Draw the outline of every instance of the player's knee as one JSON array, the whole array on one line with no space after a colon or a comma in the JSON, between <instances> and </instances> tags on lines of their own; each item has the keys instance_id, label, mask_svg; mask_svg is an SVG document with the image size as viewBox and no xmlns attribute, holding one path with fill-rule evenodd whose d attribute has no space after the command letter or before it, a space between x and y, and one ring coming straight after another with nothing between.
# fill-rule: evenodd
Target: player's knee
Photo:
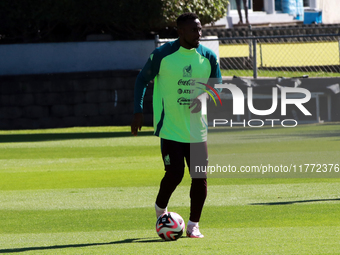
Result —
<instances>
[{"instance_id":1,"label":"player's knee","mask_svg":"<svg viewBox=\"0 0 340 255\"><path fill-rule=\"evenodd\" d=\"M172 172L167 171L165 175L165 177L169 180L175 185L177 186L177 185L181 183L182 179L183 179L184 173Z\"/></svg>"}]
</instances>

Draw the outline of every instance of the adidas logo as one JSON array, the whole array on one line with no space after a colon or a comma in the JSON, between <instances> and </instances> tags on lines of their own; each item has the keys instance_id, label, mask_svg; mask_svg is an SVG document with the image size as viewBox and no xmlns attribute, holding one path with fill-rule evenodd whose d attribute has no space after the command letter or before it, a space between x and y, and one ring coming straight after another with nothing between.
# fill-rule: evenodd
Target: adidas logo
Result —
<instances>
[{"instance_id":1,"label":"adidas logo","mask_svg":"<svg viewBox=\"0 0 340 255\"><path fill-rule=\"evenodd\" d=\"M169 154L164 157L164 161L165 165L170 165L170 158Z\"/></svg>"}]
</instances>

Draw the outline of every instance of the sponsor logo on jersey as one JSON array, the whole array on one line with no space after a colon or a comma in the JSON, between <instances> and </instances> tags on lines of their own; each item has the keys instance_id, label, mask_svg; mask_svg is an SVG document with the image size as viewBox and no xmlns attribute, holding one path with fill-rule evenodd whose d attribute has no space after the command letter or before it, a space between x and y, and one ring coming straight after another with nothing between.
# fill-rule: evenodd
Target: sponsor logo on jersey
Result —
<instances>
[{"instance_id":1,"label":"sponsor logo on jersey","mask_svg":"<svg viewBox=\"0 0 340 255\"><path fill-rule=\"evenodd\" d=\"M184 89L179 89L177 90L178 94L191 94L195 91L194 90L186 89L182 90Z\"/></svg>"},{"instance_id":2,"label":"sponsor logo on jersey","mask_svg":"<svg viewBox=\"0 0 340 255\"><path fill-rule=\"evenodd\" d=\"M181 97L179 98L178 98L177 102L181 105L190 105L191 101L190 98Z\"/></svg>"},{"instance_id":3,"label":"sponsor logo on jersey","mask_svg":"<svg viewBox=\"0 0 340 255\"><path fill-rule=\"evenodd\" d=\"M181 86L181 85L186 86L195 86L196 81L194 80L196 79L183 80L181 79L178 81L178 85Z\"/></svg>"}]
</instances>

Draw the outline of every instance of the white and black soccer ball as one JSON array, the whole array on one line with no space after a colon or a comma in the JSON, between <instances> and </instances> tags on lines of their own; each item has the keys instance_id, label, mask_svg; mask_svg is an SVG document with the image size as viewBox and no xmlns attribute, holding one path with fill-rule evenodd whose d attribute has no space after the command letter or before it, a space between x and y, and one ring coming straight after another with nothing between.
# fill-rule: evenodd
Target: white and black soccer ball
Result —
<instances>
[{"instance_id":1,"label":"white and black soccer ball","mask_svg":"<svg viewBox=\"0 0 340 255\"><path fill-rule=\"evenodd\" d=\"M178 214L174 212L163 213L157 220L156 225L156 230L158 235L163 239L167 241L172 241L176 240L181 237L184 231L185 227L185 223L182 217Z\"/></svg>"}]
</instances>

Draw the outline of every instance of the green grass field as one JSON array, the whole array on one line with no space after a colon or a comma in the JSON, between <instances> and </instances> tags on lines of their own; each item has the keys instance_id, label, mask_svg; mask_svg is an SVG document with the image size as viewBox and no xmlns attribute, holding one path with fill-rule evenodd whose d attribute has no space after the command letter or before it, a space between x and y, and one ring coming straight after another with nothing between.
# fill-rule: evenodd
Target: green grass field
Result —
<instances>
[{"instance_id":1,"label":"green grass field","mask_svg":"<svg viewBox=\"0 0 340 255\"><path fill-rule=\"evenodd\" d=\"M154 203L160 181L164 173L159 148L159 138L152 136L152 128L144 128L138 137L131 137L128 127L102 127L98 128L77 128L24 131L0 131L0 253L39 254L250 254L339 254L340 248L340 178L209 178L208 196L199 227L206 238L200 239L181 238L175 242L162 242L154 229L155 222ZM236 128L216 131L209 134L209 149L211 155L224 154L226 162L234 164L253 164L270 162L323 163L340 163L340 123L300 125L295 128ZM178 212L187 222L189 214L189 192L190 178L188 172L171 199L168 210ZM219 139L222 133L224 140Z\"/></svg>"}]
</instances>

